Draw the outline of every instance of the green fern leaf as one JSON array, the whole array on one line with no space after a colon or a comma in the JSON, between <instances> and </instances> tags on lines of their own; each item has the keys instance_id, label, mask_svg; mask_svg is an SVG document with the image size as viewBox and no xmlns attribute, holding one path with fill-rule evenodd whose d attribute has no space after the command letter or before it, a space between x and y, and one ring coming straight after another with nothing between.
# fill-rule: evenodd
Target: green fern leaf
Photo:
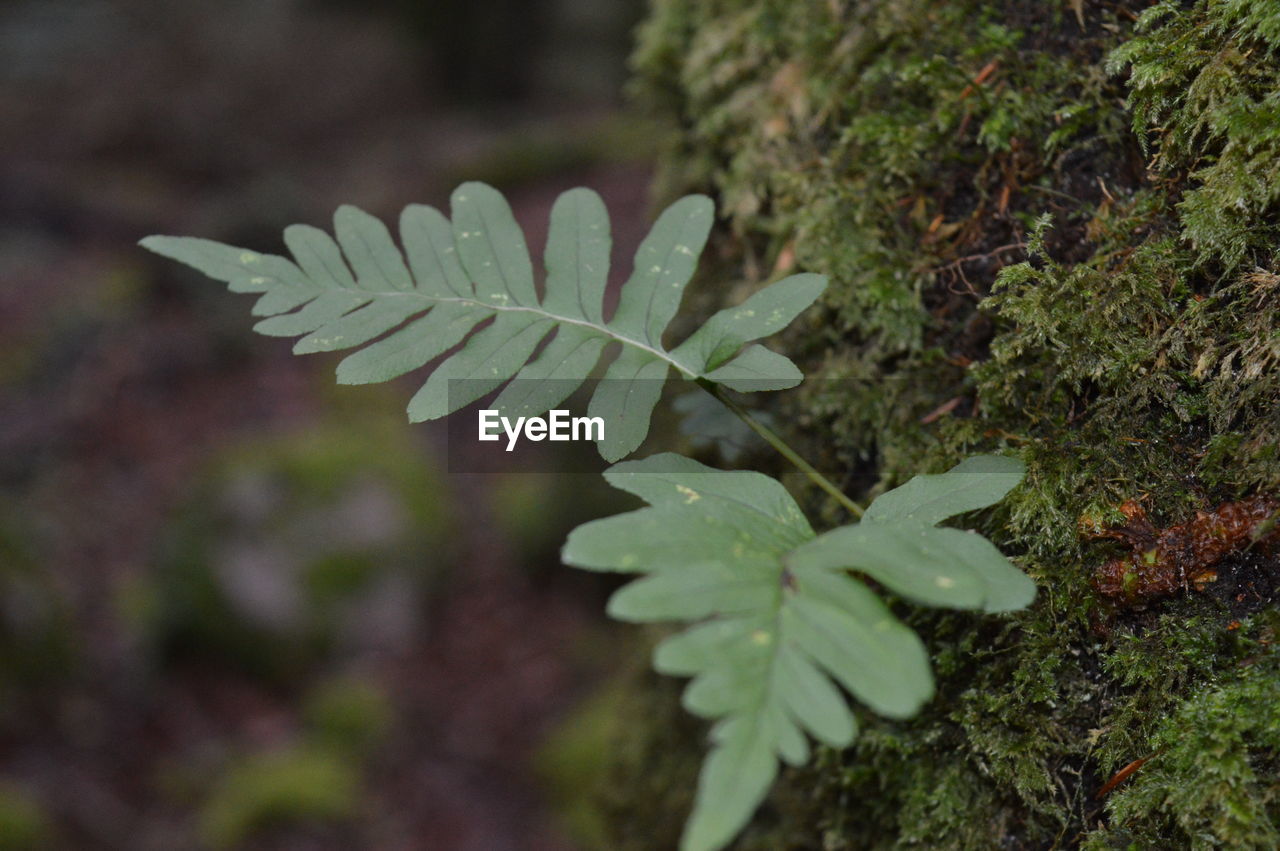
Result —
<instances>
[{"instance_id":1,"label":"green fern leaf","mask_svg":"<svg viewBox=\"0 0 1280 851\"><path fill-rule=\"evenodd\" d=\"M778 482L756 472L716 470L680 456L665 454L613 466L605 475L610 484L644 498L650 507L583 525L572 532L562 554L567 564L590 569L645 574L613 595L609 614L624 621L694 621L698 624L658 646L653 663L659 672L694 677L684 693L684 706L695 714L713 719L712 750L702 769L695 804L681 846L688 851L708 851L725 846L749 819L776 775L778 759L798 766L808 759L807 735L836 748L850 744L856 732L855 720L837 685L879 714L897 719L914 715L934 691L924 645L848 568L918 602L962 608L1012 609L1029 604L1035 586L982 537L961 530L933 528L928 522L998 501L1021 477L1021 465L1001 459L972 459L942 476L920 477L879 499L872 520L816 535L792 498ZM970 483L962 495L956 489L957 479Z\"/></svg>"},{"instance_id":2,"label":"green fern leaf","mask_svg":"<svg viewBox=\"0 0 1280 851\"><path fill-rule=\"evenodd\" d=\"M941 520L992 505L1001 500L1025 475L1025 466L1015 459L998 456L972 456L943 474L916 476L902 486L881 495L868 506L860 524L829 531L793 555L793 563L826 568L854 567L901 596L921 604L954 608L980 608L991 614L1024 608L1034 599L1035 587L1031 579L1010 564L988 540L972 532L934 527ZM904 547L914 554L904 562Z\"/></svg>"},{"instance_id":3,"label":"green fern leaf","mask_svg":"<svg viewBox=\"0 0 1280 851\"><path fill-rule=\"evenodd\" d=\"M863 522L873 522L881 520L912 520L930 526L955 515L987 507L1000 501L1025 476L1025 466L1018 460L1006 457L985 455L969 457L944 474L915 476L904 485L885 493L873 501L864 514Z\"/></svg>"},{"instance_id":4,"label":"green fern leaf","mask_svg":"<svg viewBox=\"0 0 1280 851\"><path fill-rule=\"evenodd\" d=\"M412 204L399 220L402 252L383 223L354 207L342 206L334 216L336 240L317 228L294 224L283 234L293 260L188 237L150 236L141 245L229 284L231 291L261 294L252 311L262 318L254 330L272 336L297 336L296 354L358 348L338 365L338 381L349 384L381 382L409 372L463 344L433 370L407 406L413 422L444 417L516 378L498 397L494 406L510 417L541 415L563 401L587 379L609 343L621 346L597 387L587 413L605 418L605 437L597 446L606 460L618 460L638 447L647 434L653 408L672 369L687 379L704 378L741 391L780 389L798 384L802 373L787 359L751 342L777 332L814 301L826 286L823 276L800 273L765 288L739 306L719 312L674 350L666 349L662 337L675 314L713 223L713 203L703 195L682 198L663 212L636 253L634 272L622 288L617 312L607 322L602 312L611 245L607 212L597 193L580 187L562 194L554 205L545 254L545 295L540 298L524 236L502 194L482 183L466 183L451 198L452 222L434 208Z\"/></svg>"}]
</instances>

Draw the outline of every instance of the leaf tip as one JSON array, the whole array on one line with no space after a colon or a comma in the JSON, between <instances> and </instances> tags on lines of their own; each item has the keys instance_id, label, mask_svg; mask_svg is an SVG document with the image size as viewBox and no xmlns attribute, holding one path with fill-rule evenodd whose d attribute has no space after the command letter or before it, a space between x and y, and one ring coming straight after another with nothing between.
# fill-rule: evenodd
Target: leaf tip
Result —
<instances>
[{"instance_id":1,"label":"leaf tip","mask_svg":"<svg viewBox=\"0 0 1280 851\"><path fill-rule=\"evenodd\" d=\"M335 227L340 223L350 223L357 219L362 219L370 217L370 214L352 204L342 204L335 210L334 217Z\"/></svg>"},{"instance_id":2,"label":"leaf tip","mask_svg":"<svg viewBox=\"0 0 1280 851\"><path fill-rule=\"evenodd\" d=\"M360 373L350 367L345 360L336 367L336 383L343 385L354 385L370 383L367 379L362 378Z\"/></svg>"},{"instance_id":3,"label":"leaf tip","mask_svg":"<svg viewBox=\"0 0 1280 851\"><path fill-rule=\"evenodd\" d=\"M1011 577L1005 581L997 598L989 600L983 608L984 613L995 614L1009 613L1025 609L1033 604L1038 593L1038 589L1033 579L1017 569L1017 577Z\"/></svg>"},{"instance_id":4,"label":"leaf tip","mask_svg":"<svg viewBox=\"0 0 1280 851\"><path fill-rule=\"evenodd\" d=\"M501 194L492 186L481 181L467 181L456 187L451 194L451 203L466 202L473 200L472 195L496 195L501 198Z\"/></svg>"}]
</instances>

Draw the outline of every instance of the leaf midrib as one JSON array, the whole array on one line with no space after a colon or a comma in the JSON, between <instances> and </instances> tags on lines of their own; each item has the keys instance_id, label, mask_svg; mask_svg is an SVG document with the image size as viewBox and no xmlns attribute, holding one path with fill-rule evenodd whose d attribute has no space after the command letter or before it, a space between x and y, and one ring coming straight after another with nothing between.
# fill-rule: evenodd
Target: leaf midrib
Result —
<instances>
[{"instance_id":1,"label":"leaf midrib","mask_svg":"<svg viewBox=\"0 0 1280 851\"><path fill-rule=\"evenodd\" d=\"M477 307L497 312L530 313L547 318L559 324L572 325L587 329L607 338L643 351L674 368L687 378L695 379L701 377L701 373L692 371L669 354L646 343L618 332L606 325L551 312L540 306L502 305L473 298L438 296L425 293L419 290L403 291L364 290L339 286L337 290L361 295L375 299L412 297L433 303L452 303Z\"/></svg>"}]
</instances>

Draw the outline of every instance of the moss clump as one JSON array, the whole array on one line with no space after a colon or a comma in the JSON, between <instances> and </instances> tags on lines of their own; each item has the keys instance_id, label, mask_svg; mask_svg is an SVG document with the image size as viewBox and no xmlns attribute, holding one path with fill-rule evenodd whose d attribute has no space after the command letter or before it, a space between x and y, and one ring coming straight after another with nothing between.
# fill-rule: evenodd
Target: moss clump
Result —
<instances>
[{"instance_id":1,"label":"moss clump","mask_svg":"<svg viewBox=\"0 0 1280 851\"><path fill-rule=\"evenodd\" d=\"M610 760L610 748L622 732L617 725L622 710L622 689L614 687L600 690L565 718L539 748L535 762L537 772L547 788L550 801L567 833L581 846L589 848L609 847L608 835L598 802L587 790L598 791L605 780Z\"/></svg>"},{"instance_id":2,"label":"moss clump","mask_svg":"<svg viewBox=\"0 0 1280 851\"><path fill-rule=\"evenodd\" d=\"M617 698L617 719L607 745L608 765L599 771L602 778L595 787L584 792L589 804L602 812L605 823L595 827L607 836L600 846L625 851L677 847L685 819L692 804L696 773L702 758L699 733L701 725L679 706L679 684L645 671L647 659L637 654L619 677L615 686L624 689Z\"/></svg>"},{"instance_id":3,"label":"moss clump","mask_svg":"<svg viewBox=\"0 0 1280 851\"><path fill-rule=\"evenodd\" d=\"M1280 238L1280 223L1273 215L1280 197L1280 91L1275 86L1280 52L1280 3L1255 0L1201 2L1188 9L1177 3L1163 2L1143 12L1137 26L1138 36L1118 48L1108 61L1112 71L1130 67L1130 104L1135 132L1154 155L1151 165L1160 179L1181 184L1178 217L1183 233L1198 262L1234 271L1271 254Z\"/></svg>"},{"instance_id":4,"label":"moss clump","mask_svg":"<svg viewBox=\"0 0 1280 851\"><path fill-rule=\"evenodd\" d=\"M1080 4L898 0L801 4L774 0L657 0L634 56L639 97L673 126L660 177L660 192L710 191L734 232L724 254L748 286L796 267L832 275L825 314L788 343L818 380L791 402L790 422L816 442L810 454L866 496L979 451L1019 452L1030 466L1027 481L996 509L970 519L1036 578L1042 592L1033 610L1004 620L901 609L933 649L940 696L909 724L863 717L864 733L850 750L786 775L741 847L791 848L936 847L1274 847L1279 820L1275 628L1280 560L1256 552L1223 567L1220 589L1163 600L1144 611L1110 611L1088 586L1090 569L1115 553L1105 544L1080 539L1079 524L1106 522L1122 499L1143 497L1154 522L1170 525L1223 501L1254 493L1280 493L1280 155L1280 3ZM688 789L688 765L659 765L667 750L630 755L632 790L659 776ZM671 817L641 792L613 815L618 836ZM1132 777L1099 800L1098 791L1124 765L1151 756ZM681 746L700 752L698 735Z\"/></svg>"},{"instance_id":5,"label":"moss clump","mask_svg":"<svg viewBox=\"0 0 1280 851\"><path fill-rule=\"evenodd\" d=\"M1189 836L1202 846L1213 843L1232 848L1280 846L1280 827L1275 819L1280 800L1280 657L1268 651L1209 679L1159 717L1144 720L1151 726L1152 755L1122 788L1113 795L1110 814L1113 827L1090 839L1093 847L1106 847L1106 841L1119 838L1147 847L1158 845L1164 836Z\"/></svg>"},{"instance_id":6,"label":"moss clump","mask_svg":"<svg viewBox=\"0 0 1280 851\"><path fill-rule=\"evenodd\" d=\"M357 769L328 751L300 748L248 757L230 767L204 806L201 815L201 833L205 842L214 848L232 848L273 827L284 825L331 824L355 817L359 801L360 783Z\"/></svg>"}]
</instances>

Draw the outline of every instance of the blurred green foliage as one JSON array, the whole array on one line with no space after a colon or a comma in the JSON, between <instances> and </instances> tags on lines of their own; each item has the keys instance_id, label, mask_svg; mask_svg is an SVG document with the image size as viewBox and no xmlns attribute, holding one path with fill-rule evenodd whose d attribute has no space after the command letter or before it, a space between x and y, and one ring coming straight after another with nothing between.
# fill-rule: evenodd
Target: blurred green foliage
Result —
<instances>
[{"instance_id":1,"label":"blurred green foliage","mask_svg":"<svg viewBox=\"0 0 1280 851\"><path fill-rule=\"evenodd\" d=\"M321 681L307 696L302 706L302 717L311 738L317 745L336 753L358 758L366 756L387 739L394 719L394 709L386 693L372 683L354 676L342 676Z\"/></svg>"},{"instance_id":2,"label":"blurred green foliage","mask_svg":"<svg viewBox=\"0 0 1280 851\"><path fill-rule=\"evenodd\" d=\"M2 512L0 516L0 619L0 702L13 705L21 691L55 681L72 671L77 659L75 630L67 603L49 574L42 570L16 513ZM0 718L8 711L0 706Z\"/></svg>"},{"instance_id":3,"label":"blurred green foliage","mask_svg":"<svg viewBox=\"0 0 1280 851\"><path fill-rule=\"evenodd\" d=\"M639 155L633 122L612 117L626 31L640 1L503 3L511 14L404 2L324 4L105 3L0 3L0 97L6 104L0 223L0 323L6 336L0 367L0 730L6 744L0 798L0 847L197 847L201 802L225 770L254 781L253 752L283 749L296 770L275 769L281 811L327 793L286 788L363 778L347 804L331 800L330 812L354 811L356 824L271 833L247 801L236 816L223 779L210 821L235 846L336 843L359 848L390 830L430 831L414 808L389 805L405 792L395 760L430 760L454 786L492 757L420 748L436 729L397 730L399 713L430 707L434 691L383 689L379 675L442 639L430 611L445 590L472 534L446 507L457 503L427 451L436 435L408 427L393 391L382 408L367 388L347 410L318 361L284 365L245 331L243 305L186 276L163 274L139 256L131 243L142 230L183 222L247 244L270 244L281 221L326 217L338 195L386 208L395 200L426 200L466 161L502 179L546 181L522 188L525 202L572 170L599 169ZM501 641L475 648L469 674L500 692L509 669L486 666ZM521 583L519 546L501 546L492 581ZM535 507L547 538L557 510L543 501ZM642 168L623 173L624 191L640 192ZM531 711L523 690L503 703L513 713ZM521 835L538 813L513 817L507 830ZM522 768L506 759L492 771L515 777ZM399 20L377 20L377 7L397 7ZM537 557L550 563L558 542L546 541ZM477 821L496 804L477 802Z\"/></svg>"},{"instance_id":4,"label":"blurred green foliage","mask_svg":"<svg viewBox=\"0 0 1280 851\"><path fill-rule=\"evenodd\" d=\"M421 457L399 415L359 416L339 411L332 419L297 433L251 439L231 446L214 458L194 485L191 498L176 510L170 536L157 564L143 615L154 644L164 654L210 655L256 675L289 681L307 672L340 642L358 642L367 627L368 606L407 606L415 613L432 585L450 569L453 538L447 534L448 512L443 480Z\"/></svg>"},{"instance_id":5,"label":"blurred green foliage","mask_svg":"<svg viewBox=\"0 0 1280 851\"><path fill-rule=\"evenodd\" d=\"M40 803L18 786L7 782L0 782L0 850L5 851L28 851L32 849L48 848L54 845L56 834L49 818Z\"/></svg>"},{"instance_id":6,"label":"blurred green foliage","mask_svg":"<svg viewBox=\"0 0 1280 851\"><path fill-rule=\"evenodd\" d=\"M549 797L567 831L582 848L608 848L609 833L598 799L599 789L608 780L609 754L624 731L618 726L626 694L615 682L604 686L573 710L543 742L535 758L536 768L544 783Z\"/></svg>"},{"instance_id":7,"label":"blurred green foliage","mask_svg":"<svg viewBox=\"0 0 1280 851\"><path fill-rule=\"evenodd\" d=\"M206 842L217 848L232 848L278 828L332 825L357 818L366 799L365 767L389 734L395 714L387 694L372 682L349 674L319 681L303 698L301 708L302 729L296 742L282 748L240 753L222 767L200 804L200 830Z\"/></svg>"},{"instance_id":8,"label":"blurred green foliage","mask_svg":"<svg viewBox=\"0 0 1280 851\"><path fill-rule=\"evenodd\" d=\"M326 750L304 745L285 750L247 755L229 767L202 808L200 820L202 837L214 848L233 848L243 843L256 833L275 827L296 824L329 824L350 819L357 815L360 781L357 768L346 760Z\"/></svg>"}]
</instances>

